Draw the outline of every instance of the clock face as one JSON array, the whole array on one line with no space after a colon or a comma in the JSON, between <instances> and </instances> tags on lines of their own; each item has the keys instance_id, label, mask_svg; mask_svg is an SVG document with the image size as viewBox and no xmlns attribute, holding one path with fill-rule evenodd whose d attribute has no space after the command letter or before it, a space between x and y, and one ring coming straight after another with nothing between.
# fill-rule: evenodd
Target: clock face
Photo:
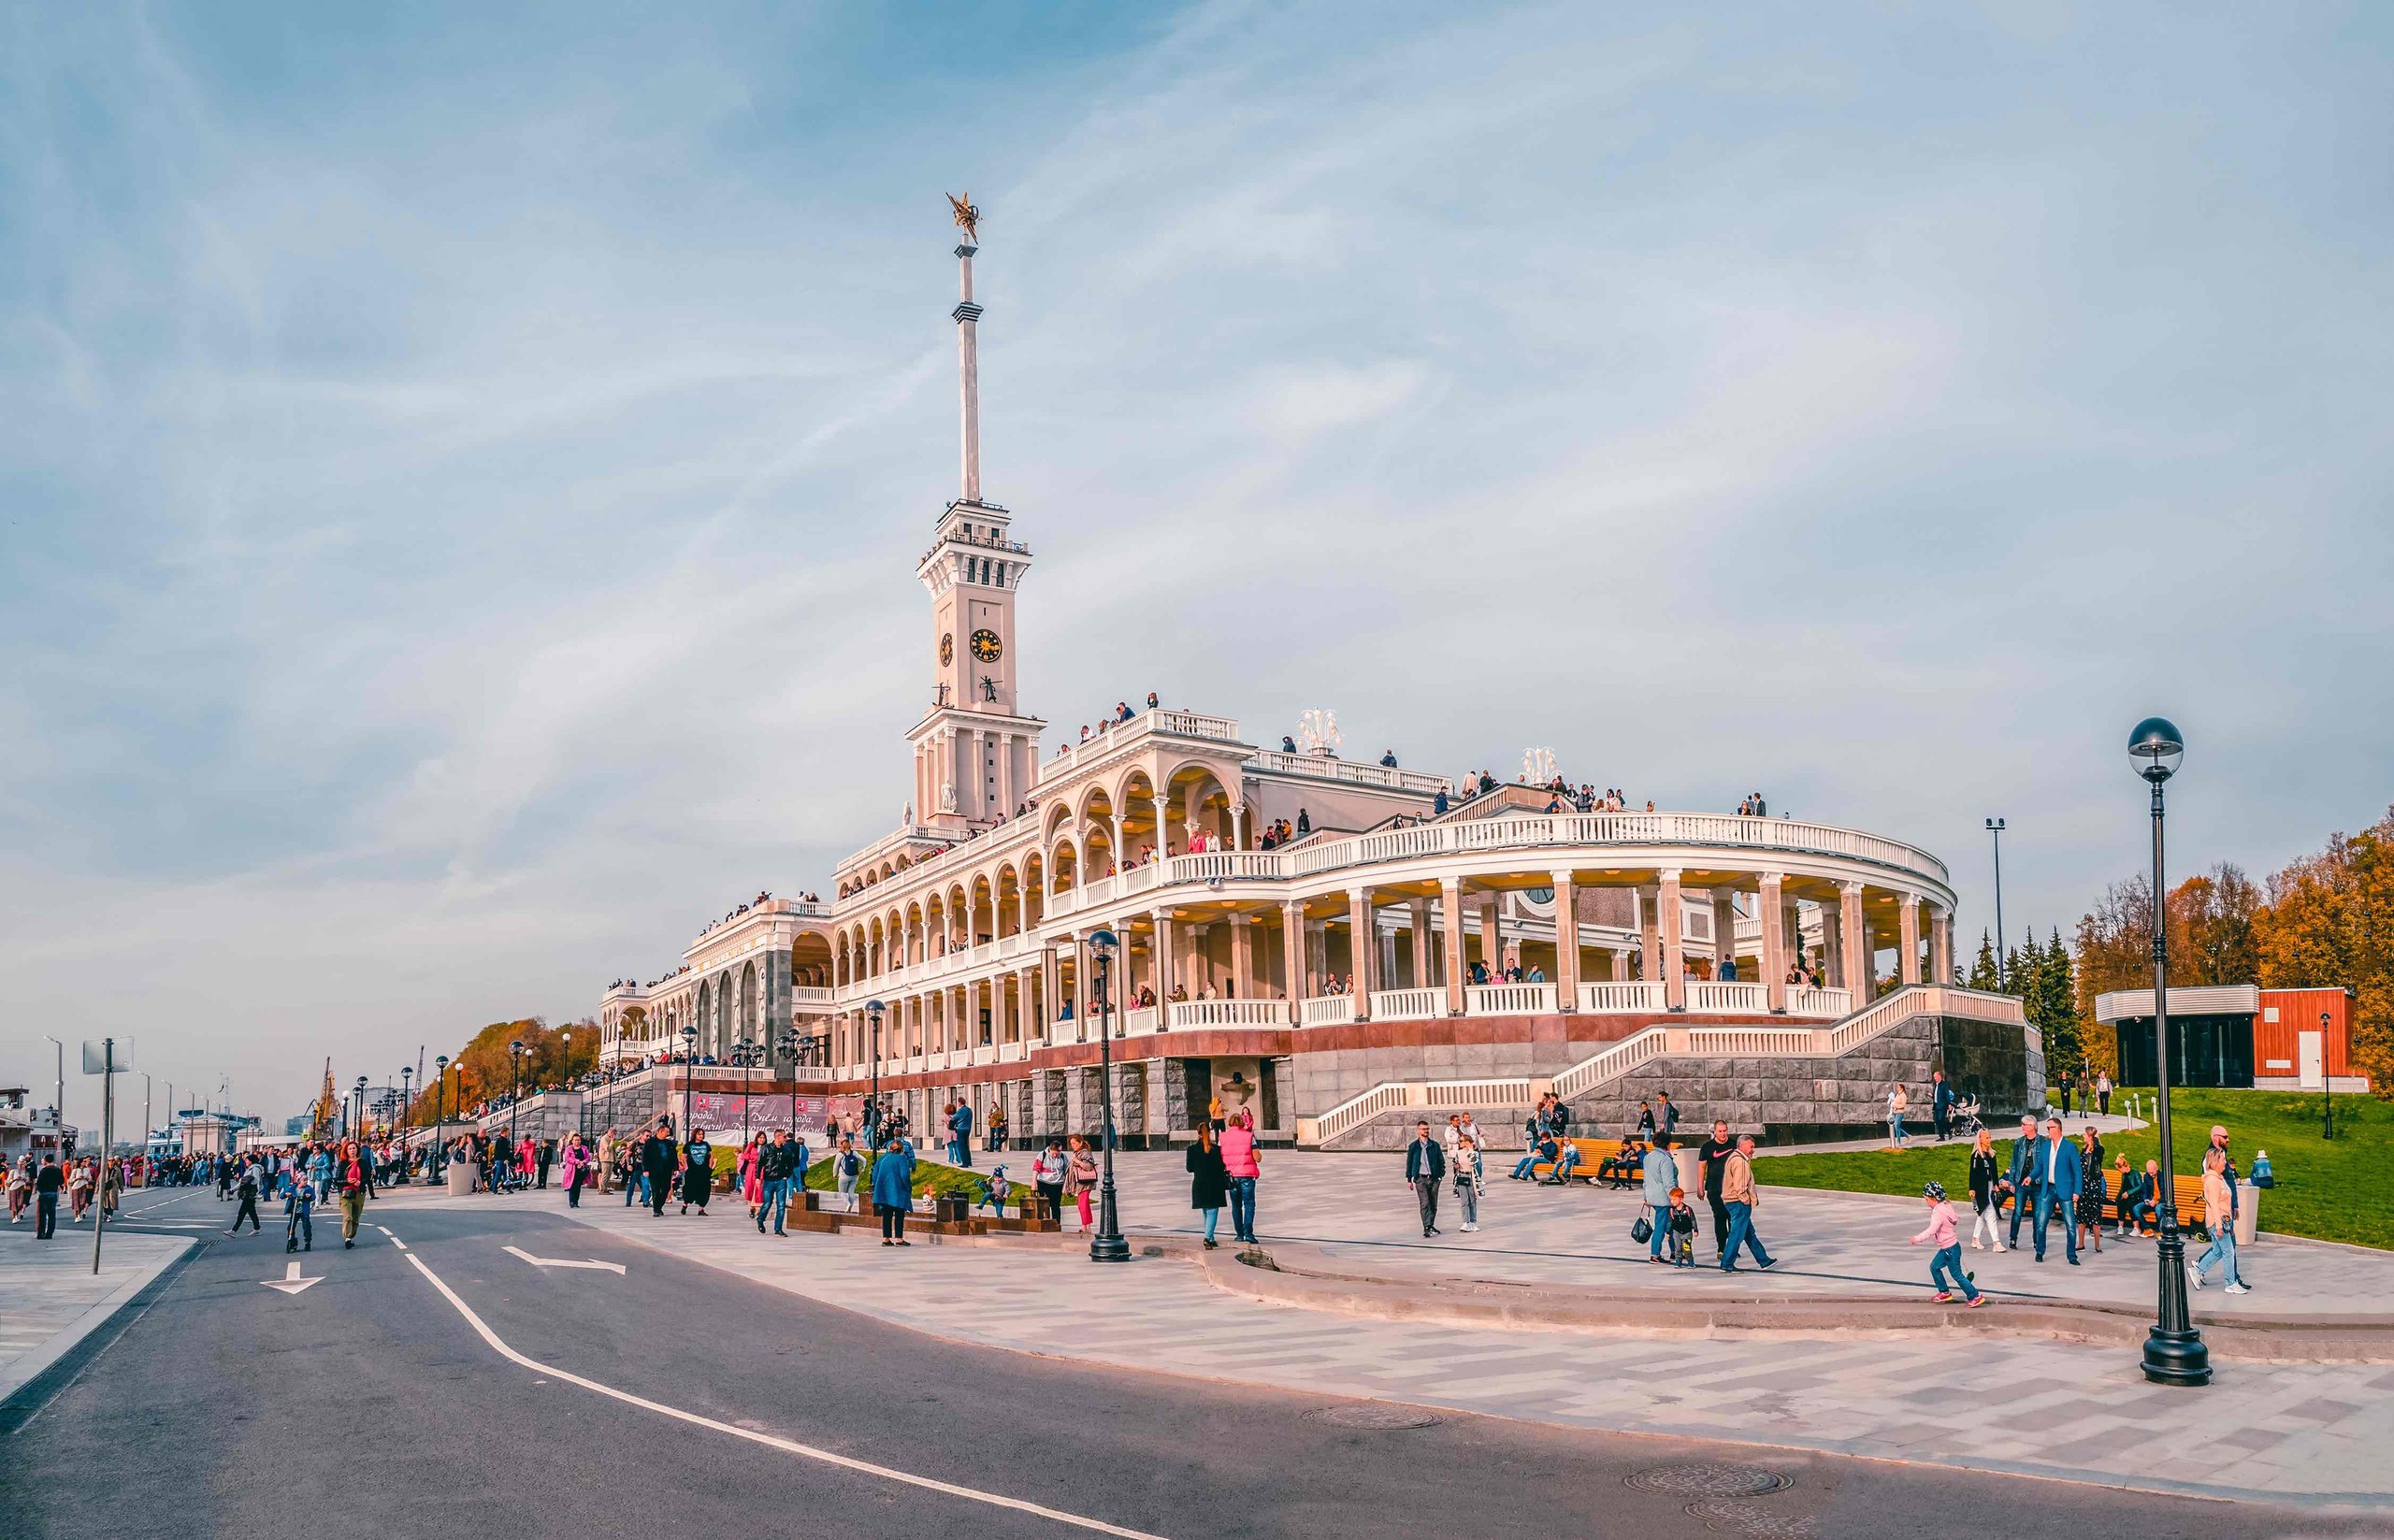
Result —
<instances>
[{"instance_id":1,"label":"clock face","mask_svg":"<svg viewBox=\"0 0 2394 1540\"><path fill-rule=\"evenodd\" d=\"M942 635L939 645L939 660L942 666L946 666L952 662L954 655L954 639L952 633Z\"/></svg>"},{"instance_id":2,"label":"clock face","mask_svg":"<svg viewBox=\"0 0 2394 1540\"><path fill-rule=\"evenodd\" d=\"M970 643L973 656L981 662L994 662L1002 656L1003 648L1001 640L994 630L983 628L973 633Z\"/></svg>"}]
</instances>

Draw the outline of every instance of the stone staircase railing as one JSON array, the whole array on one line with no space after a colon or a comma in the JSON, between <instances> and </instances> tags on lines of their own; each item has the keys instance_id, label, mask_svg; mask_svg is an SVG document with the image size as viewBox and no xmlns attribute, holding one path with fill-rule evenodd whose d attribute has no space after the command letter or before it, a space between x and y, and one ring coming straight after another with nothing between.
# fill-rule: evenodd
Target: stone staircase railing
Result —
<instances>
[{"instance_id":1,"label":"stone staircase railing","mask_svg":"<svg viewBox=\"0 0 2394 1540\"><path fill-rule=\"evenodd\" d=\"M1316 1116L1297 1118L1297 1144L1323 1146L1389 1114L1413 1109L1445 1112L1472 1108L1528 1108L1550 1090L1568 1102L1663 1057L1841 1056L1916 1015L1935 1015L2026 1025L2018 999L1946 985L1911 985L1900 988L1839 1022L1821 1026L1745 1025L1710 1027L1669 1024L1649 1027L1552 1075L1381 1083Z\"/></svg>"}]
</instances>

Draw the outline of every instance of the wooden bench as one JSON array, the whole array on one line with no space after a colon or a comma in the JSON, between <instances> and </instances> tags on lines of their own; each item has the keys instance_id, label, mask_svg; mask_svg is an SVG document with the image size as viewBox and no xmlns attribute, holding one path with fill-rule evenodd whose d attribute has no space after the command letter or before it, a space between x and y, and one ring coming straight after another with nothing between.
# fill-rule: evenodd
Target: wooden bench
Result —
<instances>
[{"instance_id":1,"label":"wooden bench","mask_svg":"<svg viewBox=\"0 0 2394 1540\"><path fill-rule=\"evenodd\" d=\"M1604 1160L1618 1155L1623 1145L1620 1140L1572 1138L1565 1141L1577 1148L1579 1157L1570 1171L1571 1179L1594 1183L1598 1168ZM1553 1163L1541 1160L1532 1167L1532 1179L1548 1180L1552 1174Z\"/></svg>"},{"instance_id":2,"label":"wooden bench","mask_svg":"<svg viewBox=\"0 0 2394 1540\"><path fill-rule=\"evenodd\" d=\"M2173 1193L2181 1224L2209 1229L2209 1218L2205 1212L2201 1179L2197 1175L2178 1174L2172 1178ZM2107 1214L2114 1211L2121 1187L2120 1174L2115 1169L2104 1172ZM2008 1211L2014 1199L2015 1194L2006 1193L1998 1196L1997 1213L2002 1214Z\"/></svg>"}]
</instances>

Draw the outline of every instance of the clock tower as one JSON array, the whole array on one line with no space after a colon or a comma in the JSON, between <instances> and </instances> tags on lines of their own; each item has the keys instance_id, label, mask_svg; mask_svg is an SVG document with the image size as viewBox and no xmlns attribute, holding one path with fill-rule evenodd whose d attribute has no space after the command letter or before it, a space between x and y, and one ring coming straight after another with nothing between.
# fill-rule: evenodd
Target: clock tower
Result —
<instances>
[{"instance_id":1,"label":"clock tower","mask_svg":"<svg viewBox=\"0 0 2394 1540\"><path fill-rule=\"evenodd\" d=\"M973 298L973 262L979 212L968 196L950 200L966 238L954 250L960 266L961 299L952 313L959 337L962 495L947 505L937 522L931 545L917 564L917 575L931 597L933 687L929 710L908 735L915 747L917 823L955 835L1010 816L1026 799L1036 770L1042 720L1018 713L1017 688L1016 595L1031 564L1031 554L1010 532L1011 513L980 495L976 324L984 311Z\"/></svg>"}]
</instances>

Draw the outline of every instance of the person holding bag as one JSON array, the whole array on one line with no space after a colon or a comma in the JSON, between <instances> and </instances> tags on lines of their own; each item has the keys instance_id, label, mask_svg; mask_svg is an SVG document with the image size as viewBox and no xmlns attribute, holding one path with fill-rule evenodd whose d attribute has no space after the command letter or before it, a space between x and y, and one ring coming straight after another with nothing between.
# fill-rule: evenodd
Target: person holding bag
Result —
<instances>
[{"instance_id":1,"label":"person holding bag","mask_svg":"<svg viewBox=\"0 0 2394 1540\"><path fill-rule=\"evenodd\" d=\"M1641 1168L1643 1202L1647 1208L1638 1220L1648 1228L1645 1239L1650 1246L1649 1264L1667 1264L1665 1252L1669 1240L1669 1217L1673 1191L1679 1187L1679 1171L1668 1135L1658 1135L1644 1158Z\"/></svg>"}]
</instances>

